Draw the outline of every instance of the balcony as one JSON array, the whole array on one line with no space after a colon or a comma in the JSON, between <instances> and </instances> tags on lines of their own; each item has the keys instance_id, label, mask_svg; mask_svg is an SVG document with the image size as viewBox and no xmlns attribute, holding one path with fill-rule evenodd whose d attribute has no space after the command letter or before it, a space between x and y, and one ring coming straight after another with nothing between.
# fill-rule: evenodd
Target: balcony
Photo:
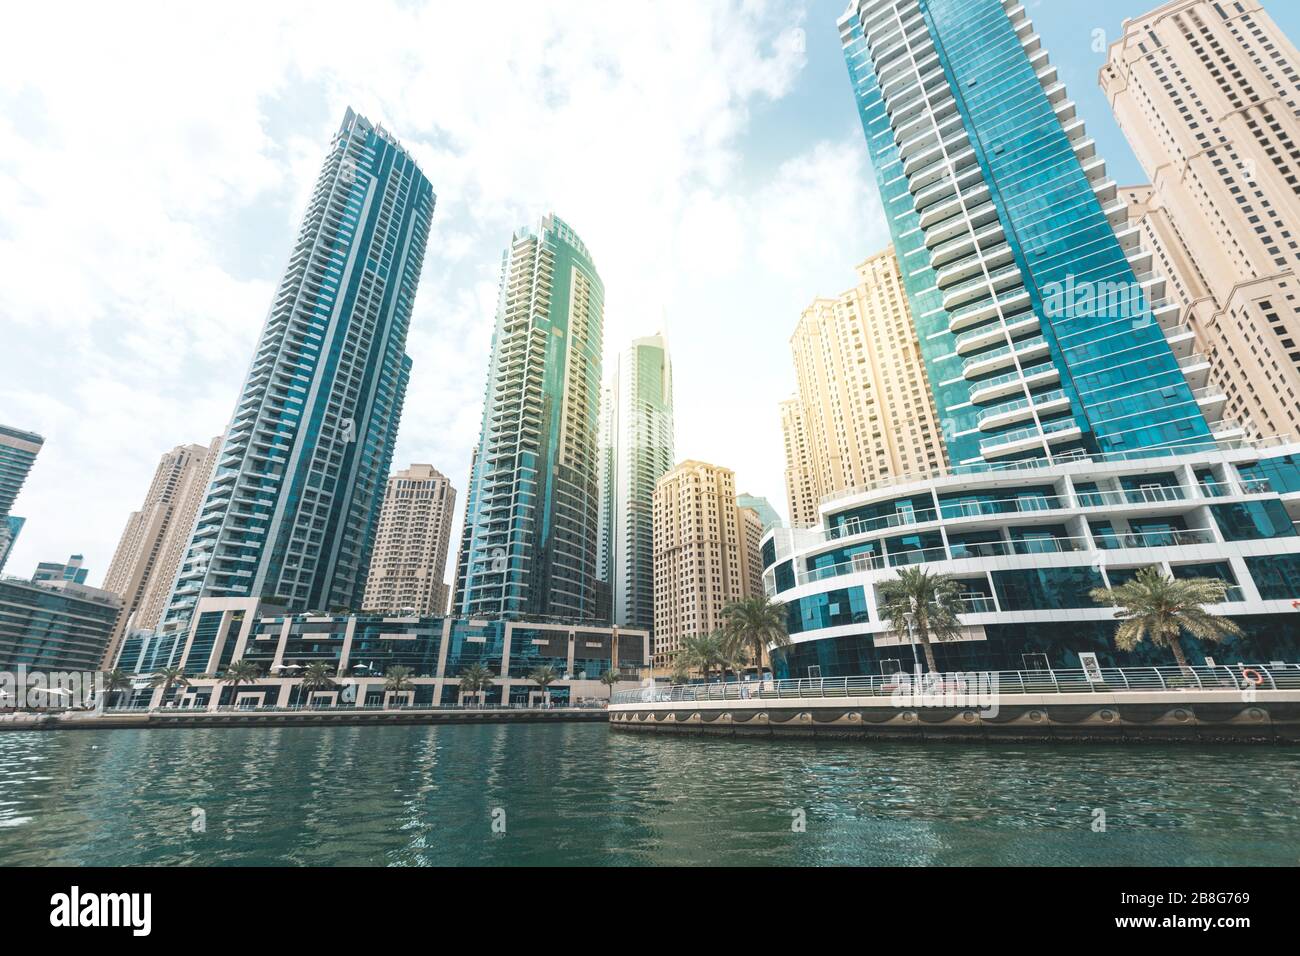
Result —
<instances>
[{"instance_id":1,"label":"balcony","mask_svg":"<svg viewBox=\"0 0 1300 956\"><path fill-rule=\"evenodd\" d=\"M944 309L949 312L958 307L987 296L991 299L1014 286L1023 285L1023 281L1018 264L1013 264L952 287L944 292L942 303Z\"/></svg>"},{"instance_id":2,"label":"balcony","mask_svg":"<svg viewBox=\"0 0 1300 956\"><path fill-rule=\"evenodd\" d=\"M1049 415L1068 410L1069 406L1069 399L1062 390L1056 389L1026 398L1022 398L990 407L981 412L978 419L978 427L982 430L992 430L1012 424L1019 419L1032 417L1035 411L1041 415Z\"/></svg>"},{"instance_id":3,"label":"balcony","mask_svg":"<svg viewBox=\"0 0 1300 956\"><path fill-rule=\"evenodd\" d=\"M965 205L976 209L989 199L989 188L986 182L980 180L948 199L937 202L922 209L917 222L922 229L927 229L934 225L960 213Z\"/></svg>"},{"instance_id":4,"label":"balcony","mask_svg":"<svg viewBox=\"0 0 1300 956\"><path fill-rule=\"evenodd\" d=\"M981 440L980 445L981 455L988 458L1019 453L1047 443L1056 443L1069 440L1081 435L1081 428L1073 418L1064 418L1003 433Z\"/></svg>"},{"instance_id":5,"label":"balcony","mask_svg":"<svg viewBox=\"0 0 1300 956\"><path fill-rule=\"evenodd\" d=\"M850 521L841 526L828 529L827 539L839 539L882 530L904 527L937 520L938 515L932 508L897 512L871 519Z\"/></svg>"},{"instance_id":6,"label":"balcony","mask_svg":"<svg viewBox=\"0 0 1300 956\"><path fill-rule=\"evenodd\" d=\"M962 373L967 380L973 380L1005 366L1045 356L1048 352L1048 344L1042 336L1037 335L991 351L971 356L963 362Z\"/></svg>"},{"instance_id":7,"label":"balcony","mask_svg":"<svg viewBox=\"0 0 1300 956\"><path fill-rule=\"evenodd\" d=\"M1001 322L979 327L957 336L954 344L957 354L966 355L999 342L1028 332L1040 330L1040 322L1036 313L1030 311Z\"/></svg>"},{"instance_id":8,"label":"balcony","mask_svg":"<svg viewBox=\"0 0 1300 956\"><path fill-rule=\"evenodd\" d=\"M1209 529L1172 529L1167 531L1137 532L1098 534L1094 536L1096 547L1103 550L1115 550L1137 548L1172 547L1212 544L1215 538Z\"/></svg>"},{"instance_id":9,"label":"balcony","mask_svg":"<svg viewBox=\"0 0 1300 956\"><path fill-rule=\"evenodd\" d=\"M1000 310L1003 314L1020 312L1031 303L1028 291L1024 289L1018 289L999 299L991 300L982 300L949 312L949 333L956 333L994 317Z\"/></svg>"},{"instance_id":10,"label":"balcony","mask_svg":"<svg viewBox=\"0 0 1300 956\"><path fill-rule=\"evenodd\" d=\"M1008 243L1002 242L987 248L979 250L946 265L936 273L936 285L940 290L944 290L959 282L972 278L982 269L995 270L1012 262L1013 254Z\"/></svg>"},{"instance_id":11,"label":"balcony","mask_svg":"<svg viewBox=\"0 0 1300 956\"><path fill-rule=\"evenodd\" d=\"M1191 388L1195 391L1204 388L1208 385L1210 362L1207 356L1202 353L1194 353L1189 356L1178 359L1178 364Z\"/></svg>"},{"instance_id":12,"label":"balcony","mask_svg":"<svg viewBox=\"0 0 1300 956\"><path fill-rule=\"evenodd\" d=\"M1079 507L1084 508L1110 507L1129 505L1147 505L1186 501L1189 496L1187 490L1180 486L1168 486L1155 484L1135 489L1128 489L1082 492L1078 494Z\"/></svg>"},{"instance_id":13,"label":"balcony","mask_svg":"<svg viewBox=\"0 0 1300 956\"><path fill-rule=\"evenodd\" d=\"M985 226L981 227L973 233L969 231L938 245L931 251L930 262L932 268L936 270L979 249L986 248L1001 242L1006 238L1000 221L995 220Z\"/></svg>"}]
</instances>

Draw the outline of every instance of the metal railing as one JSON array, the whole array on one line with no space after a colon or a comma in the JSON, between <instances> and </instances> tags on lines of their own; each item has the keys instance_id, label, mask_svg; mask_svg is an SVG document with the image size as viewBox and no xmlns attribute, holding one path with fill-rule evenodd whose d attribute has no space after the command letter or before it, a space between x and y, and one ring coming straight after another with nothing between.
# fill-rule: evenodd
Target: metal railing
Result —
<instances>
[{"instance_id":1,"label":"metal railing","mask_svg":"<svg viewBox=\"0 0 1300 956\"><path fill-rule=\"evenodd\" d=\"M948 467L933 474L917 473L898 475L851 487L825 495L818 501L822 507L844 500L865 495L882 489L955 477L978 477L1012 471L1030 471L1068 464L1090 463L1099 464L1131 462L1163 457L1174 459L1186 456L1198 456L1222 451L1251 448L1260 450L1295 443L1296 438L1285 435L1274 435L1261 438L1198 441L1175 446L1155 446L1127 451L1100 453L1083 453L1078 450L1031 459L1006 462L975 462ZM998 380L992 379L973 383L976 388ZM1040 371L1048 371L1048 366L1037 366ZM1009 373L1009 380L1021 373Z\"/></svg>"},{"instance_id":2,"label":"metal railing","mask_svg":"<svg viewBox=\"0 0 1300 956\"><path fill-rule=\"evenodd\" d=\"M741 699L767 699L893 697L908 693L992 693L1009 695L1110 693L1130 691L1155 692L1274 690L1300 690L1300 664L1240 664L1178 667L1103 667L1091 672L1082 669L944 672L916 675L904 673L833 678L816 678L649 686L613 694L613 705Z\"/></svg>"},{"instance_id":3,"label":"metal railing","mask_svg":"<svg viewBox=\"0 0 1300 956\"><path fill-rule=\"evenodd\" d=\"M357 704L353 703L293 705L239 705L223 704L214 709L209 705L151 707L146 704L108 707L103 710L108 714L154 713L169 714L236 713L364 713L445 711L449 712L472 711L528 711L599 710L608 705L606 699L578 702L565 702L553 701L549 707L538 703L427 703Z\"/></svg>"}]
</instances>

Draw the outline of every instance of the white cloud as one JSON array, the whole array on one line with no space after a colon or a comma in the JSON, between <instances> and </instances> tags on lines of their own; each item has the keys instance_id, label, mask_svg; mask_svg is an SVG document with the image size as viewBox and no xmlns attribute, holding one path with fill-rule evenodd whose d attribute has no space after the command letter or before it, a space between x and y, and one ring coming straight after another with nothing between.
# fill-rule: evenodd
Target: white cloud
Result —
<instances>
[{"instance_id":1,"label":"white cloud","mask_svg":"<svg viewBox=\"0 0 1300 956\"><path fill-rule=\"evenodd\" d=\"M787 146L785 163L768 170L745 160L755 109L792 91L804 59L790 37L805 15L774 4L676 3L633 16L619 3L505 3L487 7L447 3L148 5L23 5L9 12L6 33L22 38L0 61L0 421L45 433L48 442L15 511L30 518L7 571L25 574L35 561L84 550L94 581L105 571L127 513L137 507L160 454L176 443L206 440L223 428L327 143L347 104L391 128L418 159L440 197L408 346L415 363L396 462L429 461L449 475L463 496L470 448L477 434L500 255L513 229L554 208L590 246L607 288L606 353L669 320L679 394L679 452L737 467L741 484L782 503L781 445L774 404L791 382L786 338L804 301L851 284L851 265L884 242L867 231L872 214L861 139Z\"/></svg>"}]
</instances>

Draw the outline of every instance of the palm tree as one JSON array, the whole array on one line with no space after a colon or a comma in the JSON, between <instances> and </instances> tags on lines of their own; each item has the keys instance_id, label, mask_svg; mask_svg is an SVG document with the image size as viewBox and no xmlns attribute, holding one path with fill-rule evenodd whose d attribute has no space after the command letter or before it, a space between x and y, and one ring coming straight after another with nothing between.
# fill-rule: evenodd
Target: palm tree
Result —
<instances>
[{"instance_id":1,"label":"palm tree","mask_svg":"<svg viewBox=\"0 0 1300 956\"><path fill-rule=\"evenodd\" d=\"M689 683L690 677L690 670L684 659L680 657L674 657L671 665L670 674L670 683L677 685Z\"/></svg>"},{"instance_id":2,"label":"palm tree","mask_svg":"<svg viewBox=\"0 0 1300 956\"><path fill-rule=\"evenodd\" d=\"M549 708L550 702L550 696L549 685L558 680L559 675L555 668L549 665L542 665L533 670L528 677L543 690L545 703Z\"/></svg>"},{"instance_id":3,"label":"palm tree","mask_svg":"<svg viewBox=\"0 0 1300 956\"><path fill-rule=\"evenodd\" d=\"M394 665L387 668L385 672L385 690L394 693L401 693L412 690L414 686L410 679L414 672L412 668L402 665Z\"/></svg>"},{"instance_id":4,"label":"palm tree","mask_svg":"<svg viewBox=\"0 0 1300 956\"><path fill-rule=\"evenodd\" d=\"M612 695L614 688L621 680L620 672L612 669L605 672L600 678L601 683L605 684L609 689L609 694L610 700L612 703Z\"/></svg>"},{"instance_id":5,"label":"palm tree","mask_svg":"<svg viewBox=\"0 0 1300 956\"><path fill-rule=\"evenodd\" d=\"M929 573L924 567L901 568L896 578L882 583L879 588L881 603L880 612L898 635L906 634L914 645L918 640L924 650L928 671L938 671L931 643L932 639L940 641L957 639L962 627L958 616L963 610L960 584L949 575Z\"/></svg>"},{"instance_id":6,"label":"palm tree","mask_svg":"<svg viewBox=\"0 0 1300 956\"><path fill-rule=\"evenodd\" d=\"M1200 640L1219 642L1243 632L1230 618L1210 614L1204 606L1224 601L1229 585L1221 579L1207 578L1178 579L1167 577L1155 566L1138 570L1134 578L1115 588L1096 588L1089 593L1096 603L1117 606L1115 643L1120 650L1131 651L1147 637L1155 645L1169 648L1181 669L1188 666L1180 641L1182 630Z\"/></svg>"},{"instance_id":7,"label":"palm tree","mask_svg":"<svg viewBox=\"0 0 1300 956\"><path fill-rule=\"evenodd\" d=\"M242 658L231 663L226 672L220 679L221 683L228 684L232 687L231 704L235 707L238 703L238 693L240 685L256 680L261 674L260 668L255 662Z\"/></svg>"},{"instance_id":8,"label":"palm tree","mask_svg":"<svg viewBox=\"0 0 1300 956\"><path fill-rule=\"evenodd\" d=\"M752 653L753 662L757 667L760 680L763 674L763 661L770 648L787 648L791 643L787 628L787 612L784 604L763 595L741 599L726 606L722 611L725 622L724 632L729 654L733 656L738 652L747 649Z\"/></svg>"},{"instance_id":9,"label":"palm tree","mask_svg":"<svg viewBox=\"0 0 1300 956\"><path fill-rule=\"evenodd\" d=\"M480 703L484 703L482 697L488 689L494 685L494 673L476 662L462 670L460 677L460 689L464 694L480 696Z\"/></svg>"},{"instance_id":10,"label":"palm tree","mask_svg":"<svg viewBox=\"0 0 1300 956\"><path fill-rule=\"evenodd\" d=\"M159 670L150 677L149 686L152 688L163 687L163 692L160 699L160 703L167 700L173 686L190 687L192 683L182 669L178 667L167 667Z\"/></svg>"},{"instance_id":11,"label":"palm tree","mask_svg":"<svg viewBox=\"0 0 1300 956\"><path fill-rule=\"evenodd\" d=\"M711 670L716 666L721 668L725 657L723 636L718 632L692 635L683 638L677 653L681 656L682 662L688 667L699 671L703 679L707 682Z\"/></svg>"},{"instance_id":12,"label":"palm tree","mask_svg":"<svg viewBox=\"0 0 1300 956\"><path fill-rule=\"evenodd\" d=\"M723 664L724 670L730 670L737 675L737 680L740 681L745 669L750 663L749 652L746 647L737 644L728 648L724 654L725 660Z\"/></svg>"},{"instance_id":13,"label":"palm tree","mask_svg":"<svg viewBox=\"0 0 1300 956\"><path fill-rule=\"evenodd\" d=\"M333 666L323 661L312 661L306 667L300 680L300 701L309 702L312 695L316 691L329 689L337 686L332 678Z\"/></svg>"},{"instance_id":14,"label":"palm tree","mask_svg":"<svg viewBox=\"0 0 1300 956\"><path fill-rule=\"evenodd\" d=\"M117 667L109 671L103 673L103 692L105 708L109 705L114 693L125 690L131 687L132 683L130 676Z\"/></svg>"}]
</instances>

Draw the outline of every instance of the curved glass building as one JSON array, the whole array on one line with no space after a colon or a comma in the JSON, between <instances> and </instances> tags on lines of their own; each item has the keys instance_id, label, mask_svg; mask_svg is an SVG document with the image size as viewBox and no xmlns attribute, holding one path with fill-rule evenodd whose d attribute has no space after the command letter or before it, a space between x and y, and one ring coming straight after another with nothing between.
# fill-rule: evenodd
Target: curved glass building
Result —
<instances>
[{"instance_id":1,"label":"curved glass building","mask_svg":"<svg viewBox=\"0 0 1300 956\"><path fill-rule=\"evenodd\" d=\"M892 484L823 501L819 528L774 530L763 542L764 584L768 593L786 604L792 648L775 652L779 677L875 675L914 666L908 638L893 631L879 609L879 585L912 564L954 577L963 589L962 638L933 646L941 670L1032 669L1041 665L1078 667L1078 652L1093 651L1104 664L1169 664L1168 651L1145 644L1128 655L1114 649L1115 608L1096 605L1089 591L1130 581L1138 569L1153 566L1174 577L1213 577L1229 583L1227 601L1219 609L1242 625L1246 637L1201 650L1221 661L1300 660L1300 539L1292 520L1300 511L1300 444L1141 456L1098 456L1066 462L975 469L927 481Z\"/></svg>"},{"instance_id":2,"label":"curved glass building","mask_svg":"<svg viewBox=\"0 0 1300 956\"><path fill-rule=\"evenodd\" d=\"M452 612L473 618L590 621L597 620L598 437L599 433L604 289L589 252L577 234L557 216L547 215L536 232L526 229L515 234L503 257L498 307L486 388L481 433L472 464Z\"/></svg>"}]
</instances>

